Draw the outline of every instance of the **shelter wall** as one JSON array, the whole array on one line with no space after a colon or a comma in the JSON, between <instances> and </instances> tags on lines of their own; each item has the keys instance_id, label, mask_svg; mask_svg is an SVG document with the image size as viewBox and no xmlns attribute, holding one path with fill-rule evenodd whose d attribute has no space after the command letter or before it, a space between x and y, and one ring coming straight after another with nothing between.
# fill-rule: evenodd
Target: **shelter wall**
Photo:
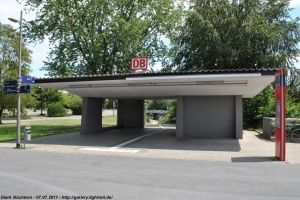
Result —
<instances>
[{"instance_id":1,"label":"shelter wall","mask_svg":"<svg viewBox=\"0 0 300 200\"><path fill-rule=\"evenodd\" d=\"M144 100L118 100L118 116L117 125L122 127L131 128L144 128Z\"/></svg>"},{"instance_id":2,"label":"shelter wall","mask_svg":"<svg viewBox=\"0 0 300 200\"><path fill-rule=\"evenodd\" d=\"M185 136L202 137L214 137L229 138L233 138L242 139L242 96L181 96L177 98L177 119L176 136L179 137Z\"/></svg>"}]
</instances>

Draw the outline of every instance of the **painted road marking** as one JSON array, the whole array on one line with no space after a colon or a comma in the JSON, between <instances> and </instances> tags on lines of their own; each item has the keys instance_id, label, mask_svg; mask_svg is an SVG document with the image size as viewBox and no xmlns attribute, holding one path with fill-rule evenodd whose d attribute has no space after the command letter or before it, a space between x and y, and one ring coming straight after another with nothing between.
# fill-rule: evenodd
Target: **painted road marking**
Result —
<instances>
[{"instance_id":1,"label":"painted road marking","mask_svg":"<svg viewBox=\"0 0 300 200\"><path fill-rule=\"evenodd\" d=\"M121 147L134 142L143 138L163 131L164 130L160 130L144 135L138 137L125 142L110 148L95 148L97 147L91 148L82 148L78 150L82 150L93 151L105 152L109 152L126 153L137 153L141 150L137 150L123 149L124 148L120 149L120 147ZM160 126L160 127L164 129L164 128Z\"/></svg>"},{"instance_id":2,"label":"painted road marking","mask_svg":"<svg viewBox=\"0 0 300 200\"><path fill-rule=\"evenodd\" d=\"M136 150L124 149L120 149L104 148L82 148L78 150L82 150L93 151L106 152L110 152L125 153L136 153L140 151L141 150Z\"/></svg>"},{"instance_id":3,"label":"painted road marking","mask_svg":"<svg viewBox=\"0 0 300 200\"><path fill-rule=\"evenodd\" d=\"M155 134L159 132L161 132L164 130L158 130L160 131L155 131L155 132L140 136L131 140L125 142L115 146L115 147L110 148L112 149L116 149L118 148L126 145L141 139L145 137L147 137L151 135Z\"/></svg>"}]
</instances>

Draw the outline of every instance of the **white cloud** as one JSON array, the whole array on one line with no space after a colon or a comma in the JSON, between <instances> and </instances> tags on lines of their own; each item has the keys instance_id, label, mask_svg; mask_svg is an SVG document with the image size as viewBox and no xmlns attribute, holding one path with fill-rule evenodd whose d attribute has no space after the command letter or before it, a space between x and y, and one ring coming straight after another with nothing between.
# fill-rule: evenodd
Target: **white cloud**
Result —
<instances>
[{"instance_id":1,"label":"white cloud","mask_svg":"<svg viewBox=\"0 0 300 200\"><path fill-rule=\"evenodd\" d=\"M300 6L300 0L291 0L290 3L290 7L295 7ZM299 14L300 14L300 13L299 12Z\"/></svg>"}]
</instances>

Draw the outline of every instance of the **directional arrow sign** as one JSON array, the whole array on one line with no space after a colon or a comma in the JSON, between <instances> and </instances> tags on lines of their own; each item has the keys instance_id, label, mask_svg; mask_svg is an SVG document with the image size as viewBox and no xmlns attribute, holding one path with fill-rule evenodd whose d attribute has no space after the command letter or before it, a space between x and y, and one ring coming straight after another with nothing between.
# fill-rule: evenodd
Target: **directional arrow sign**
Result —
<instances>
[{"instance_id":1,"label":"directional arrow sign","mask_svg":"<svg viewBox=\"0 0 300 200\"><path fill-rule=\"evenodd\" d=\"M20 93L30 93L31 91L31 86L21 86L20 91Z\"/></svg>"},{"instance_id":2,"label":"directional arrow sign","mask_svg":"<svg viewBox=\"0 0 300 200\"><path fill-rule=\"evenodd\" d=\"M4 86L17 86L17 81L15 80L11 80L13 81L6 81L4 82Z\"/></svg>"},{"instance_id":3,"label":"directional arrow sign","mask_svg":"<svg viewBox=\"0 0 300 200\"><path fill-rule=\"evenodd\" d=\"M4 87L4 94L16 94L17 92L17 87Z\"/></svg>"},{"instance_id":4,"label":"directional arrow sign","mask_svg":"<svg viewBox=\"0 0 300 200\"><path fill-rule=\"evenodd\" d=\"M35 77L25 76L21 76L21 82L23 83L34 84L35 82Z\"/></svg>"},{"instance_id":5,"label":"directional arrow sign","mask_svg":"<svg viewBox=\"0 0 300 200\"><path fill-rule=\"evenodd\" d=\"M4 87L4 94L17 94L17 87ZM31 86L21 86L20 89L20 93L30 93L31 91Z\"/></svg>"}]
</instances>

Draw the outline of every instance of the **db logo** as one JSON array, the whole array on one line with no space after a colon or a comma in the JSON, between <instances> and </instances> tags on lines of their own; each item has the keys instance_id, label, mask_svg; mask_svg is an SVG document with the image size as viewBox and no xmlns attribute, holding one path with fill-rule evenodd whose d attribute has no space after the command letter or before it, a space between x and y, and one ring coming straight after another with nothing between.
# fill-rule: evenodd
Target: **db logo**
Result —
<instances>
[{"instance_id":1,"label":"db logo","mask_svg":"<svg viewBox=\"0 0 300 200\"><path fill-rule=\"evenodd\" d=\"M137 57L135 58L131 58L130 67L131 70L147 70L148 66L148 57Z\"/></svg>"}]
</instances>

